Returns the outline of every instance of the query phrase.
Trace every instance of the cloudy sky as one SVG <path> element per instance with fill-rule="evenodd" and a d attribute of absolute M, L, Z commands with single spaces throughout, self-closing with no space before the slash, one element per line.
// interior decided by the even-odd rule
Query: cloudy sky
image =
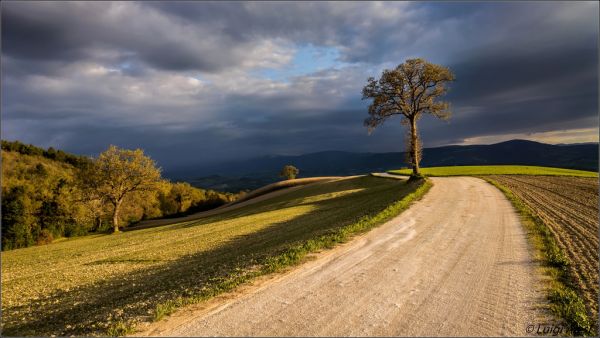
<path fill-rule="evenodd" d="M 2 7 L 2 138 L 64 149 L 75 153 L 93 155 L 113 144 L 129 148 L 143 147 L 165 169 L 273 154 L 297 154 L 326 150 L 379 152 L 403 150 L 404 133 L 399 119 L 391 119 L 369 136 L 362 122 L 367 115 L 368 102 L 360 99 L 365 80 L 414 56 L 451 67 L 457 77 L 447 98 L 452 104 L 453 117 L 447 122 L 426 117 L 420 123 L 425 146 L 490 143 L 519 137 L 553 143 L 598 141 L 598 2 L 466 2 L 317 3 L 203 2 L 2 2 Z"/>

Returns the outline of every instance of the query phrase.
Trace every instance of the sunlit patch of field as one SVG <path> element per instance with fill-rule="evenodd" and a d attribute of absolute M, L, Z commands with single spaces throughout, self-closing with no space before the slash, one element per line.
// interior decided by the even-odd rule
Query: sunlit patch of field
<path fill-rule="evenodd" d="M 311 241 L 347 228 L 381 212 L 418 188 L 422 183 L 371 177 L 360 177 L 351 179 L 314 184 L 268 200 L 220 214 L 192 221 L 110 235 L 95 235 L 67 240 L 47 245 L 4 252 L 2 256 L 2 322 L 4 335 L 74 335 L 124 333 L 136 322 L 154 320 L 162 304 L 192 297 L 218 294 L 233 280 L 239 280 L 273 262 L 273 258 L 302 243 L 317 243 Z M 116 327 L 121 331 L 112 331 Z"/>
<path fill-rule="evenodd" d="M 559 176 L 598 177 L 598 173 L 586 171 L 569 169 L 534 166 L 512 165 L 486 165 L 484 166 L 458 166 L 436 167 L 427 167 L 419 169 L 422 174 L 428 176 L 467 176 L 490 175 L 536 175 Z M 400 169 L 398 170 L 390 170 L 388 173 L 400 175 L 411 175 L 412 169 Z"/>

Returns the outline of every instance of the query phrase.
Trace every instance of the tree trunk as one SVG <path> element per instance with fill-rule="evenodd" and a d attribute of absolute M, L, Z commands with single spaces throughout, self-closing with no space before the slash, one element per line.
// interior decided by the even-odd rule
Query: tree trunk
<path fill-rule="evenodd" d="M 100 229 L 102 224 L 102 220 L 100 216 L 95 216 L 94 222 L 94 226 L 93 231 L 95 232 L 99 230 Z"/>
<path fill-rule="evenodd" d="M 416 122 L 416 119 L 410 119 L 411 137 L 411 147 L 410 151 L 411 151 L 412 162 L 413 176 L 420 176 L 419 166 L 420 158 L 419 159 L 418 138 Z"/>
<path fill-rule="evenodd" d="M 183 198 L 181 196 L 177 196 L 176 199 L 175 199 L 178 204 L 177 212 L 179 213 L 183 213 Z"/>
<path fill-rule="evenodd" d="M 117 201 L 114 205 L 113 219 L 114 233 L 120 232 L 119 231 L 119 220 L 118 215 L 119 217 L 119 212 L 120 206 L 122 201 Z"/>

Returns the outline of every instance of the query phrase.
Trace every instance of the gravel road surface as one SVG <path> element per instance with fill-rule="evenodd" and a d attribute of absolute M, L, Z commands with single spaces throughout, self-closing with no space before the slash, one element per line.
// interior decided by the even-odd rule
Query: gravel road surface
<path fill-rule="evenodd" d="M 435 184 L 425 197 L 396 218 L 360 237 L 335 249 L 318 254 L 316 259 L 235 296 L 213 302 L 211 306 L 195 310 L 183 310 L 172 318 L 153 324 L 143 335 L 189 336 L 446 336 L 527 335 L 526 328 L 528 324 L 541 322 L 545 316 L 540 308 L 543 298 L 540 281 L 531 256 L 525 233 L 513 208 L 500 191 L 482 180 L 469 177 L 430 178 Z"/>

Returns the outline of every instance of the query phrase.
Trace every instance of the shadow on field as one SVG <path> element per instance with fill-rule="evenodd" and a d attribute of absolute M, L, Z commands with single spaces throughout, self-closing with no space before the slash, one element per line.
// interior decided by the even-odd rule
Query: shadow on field
<path fill-rule="evenodd" d="M 261 266 L 267 258 L 281 252 L 291 244 L 313 238 L 354 222 L 364 215 L 378 213 L 388 205 L 416 189 L 417 185 L 395 180 L 391 182 L 380 178 L 365 177 L 360 179 L 326 183 L 335 185 L 332 190 L 336 192 L 365 188 L 359 191 L 311 203 L 316 209 L 286 222 L 277 223 L 254 233 L 235 237 L 223 245 L 210 251 L 201 252 L 165 263 L 144 268 L 94 284 L 55 293 L 24 306 L 5 309 L 2 335 L 78 335 L 105 334 L 108 326 L 119 321 L 134 319 L 151 320 L 157 304 L 180 297 L 198 295 L 209 287 L 229 277 L 243 274 Z M 270 207 L 263 205 L 252 206 L 254 213 L 277 209 L 284 202 L 280 201 Z M 141 262 L 107 261 L 102 264 L 114 264 L 117 271 L 119 265 Z M 360 216 L 340 206 L 360 207 Z M 194 222 L 194 226 L 200 226 L 211 221 L 211 217 Z M 240 212 L 235 212 L 224 219 L 239 218 Z"/>

